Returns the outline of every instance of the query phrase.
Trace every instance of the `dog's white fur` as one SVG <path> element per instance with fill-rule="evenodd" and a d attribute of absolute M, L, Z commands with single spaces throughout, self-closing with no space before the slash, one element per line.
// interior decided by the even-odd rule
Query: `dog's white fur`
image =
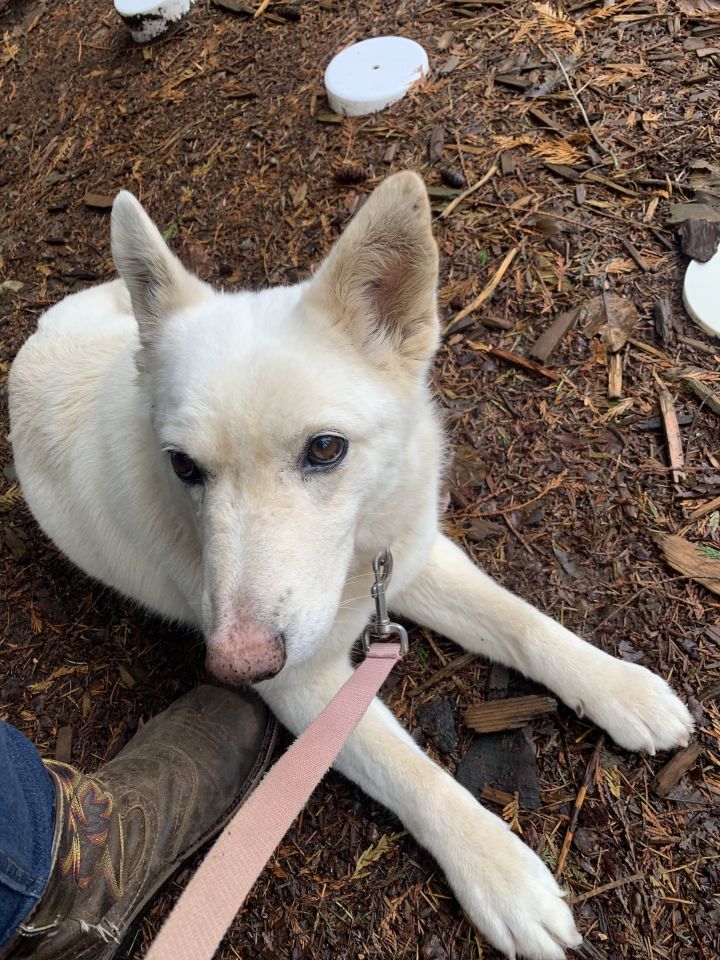
<path fill-rule="evenodd" d="M 362 208 L 312 279 L 296 286 L 253 293 L 217 293 L 182 268 L 136 200 L 120 193 L 113 211 L 113 254 L 122 279 L 70 296 L 47 312 L 13 364 L 10 381 L 11 429 L 17 470 L 28 503 L 46 533 L 83 570 L 166 617 L 199 626 L 212 646 L 246 656 L 245 637 L 284 637 L 286 665 L 274 678 L 256 684 L 262 696 L 291 731 L 303 730 L 352 672 L 348 653 L 368 618 L 371 558 L 388 543 L 396 560 L 389 600 L 394 611 L 537 680 L 604 729 L 624 748 L 653 752 L 686 743 L 693 726 L 688 712 L 664 681 L 641 667 L 612 659 L 486 577 L 438 528 L 438 489 L 443 441 L 426 380 L 439 335 L 436 308 L 437 257 L 424 185 L 407 172 L 385 180 Z M 581 941 L 561 890 L 537 856 L 421 750 L 377 700 L 343 750 L 336 767 L 394 812 L 440 863 L 467 914 L 487 939 L 508 955 L 553 960 Z M 346 459 L 331 472 L 308 474 L 300 465 L 308 437 L 337 432 L 350 441 Z M 169 467 L 168 449 L 183 450 L 208 472 L 204 485 L 185 487 Z"/>

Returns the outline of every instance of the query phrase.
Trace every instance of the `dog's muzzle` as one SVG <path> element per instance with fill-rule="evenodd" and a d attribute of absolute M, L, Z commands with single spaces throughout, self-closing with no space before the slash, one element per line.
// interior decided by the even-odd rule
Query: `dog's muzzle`
<path fill-rule="evenodd" d="M 206 667 L 209 673 L 224 683 L 239 686 L 256 683 L 271 678 L 280 672 L 286 661 L 285 640 L 283 634 L 275 634 L 254 620 L 242 618 L 225 624 L 214 631 L 207 640 Z"/>

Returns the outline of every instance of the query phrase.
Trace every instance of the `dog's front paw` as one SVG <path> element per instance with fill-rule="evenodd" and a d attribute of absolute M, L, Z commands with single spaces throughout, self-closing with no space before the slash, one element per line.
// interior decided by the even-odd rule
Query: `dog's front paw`
<path fill-rule="evenodd" d="M 630 750 L 643 750 L 649 753 L 687 745 L 693 730 L 693 721 L 687 708 L 673 692 L 665 680 L 639 665 L 608 658 L 592 678 L 592 688 L 574 705 L 579 714 L 585 714 L 608 733 L 618 745 Z"/>
<path fill-rule="evenodd" d="M 464 820 L 461 843 L 446 863 L 446 871 L 459 901 L 474 924 L 491 944 L 511 958 L 522 957 L 532 960 L 563 960 L 566 949 L 580 945 L 581 939 L 562 891 L 545 865 L 503 822 L 475 804 Z"/>

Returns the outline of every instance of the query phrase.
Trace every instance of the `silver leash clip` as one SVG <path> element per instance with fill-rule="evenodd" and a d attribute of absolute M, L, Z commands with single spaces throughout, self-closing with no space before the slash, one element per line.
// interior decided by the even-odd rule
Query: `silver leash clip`
<path fill-rule="evenodd" d="M 372 642 L 388 642 L 392 637 L 397 637 L 400 642 L 401 655 L 405 655 L 409 649 L 408 633 L 403 626 L 390 621 L 387 608 L 386 589 L 392 576 L 393 560 L 389 547 L 384 549 L 373 559 L 373 568 L 375 580 L 371 590 L 371 595 L 375 602 L 375 612 L 371 615 L 370 620 L 362 635 L 363 650 L 367 653 Z"/>

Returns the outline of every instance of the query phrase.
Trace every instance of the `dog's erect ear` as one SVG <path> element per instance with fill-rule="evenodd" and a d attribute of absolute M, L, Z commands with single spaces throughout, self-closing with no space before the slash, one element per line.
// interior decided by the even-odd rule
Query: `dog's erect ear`
<path fill-rule="evenodd" d="M 141 343 L 148 347 L 165 317 L 177 309 L 199 303 L 211 294 L 211 288 L 187 271 L 169 249 L 158 229 L 132 194 L 122 190 L 113 203 L 111 223 L 112 255 L 117 268 L 129 290 L 134 314 L 139 326 Z"/>
<path fill-rule="evenodd" d="M 308 307 L 322 310 L 334 324 L 342 324 L 367 350 L 374 351 L 380 362 L 390 346 L 396 357 L 422 370 L 437 348 L 438 337 L 437 296 L 438 264 L 437 248 L 432 234 L 430 206 L 423 181 L 414 173 L 406 172 L 389 177 L 373 193 L 348 226 L 310 283 L 304 299 Z"/>

